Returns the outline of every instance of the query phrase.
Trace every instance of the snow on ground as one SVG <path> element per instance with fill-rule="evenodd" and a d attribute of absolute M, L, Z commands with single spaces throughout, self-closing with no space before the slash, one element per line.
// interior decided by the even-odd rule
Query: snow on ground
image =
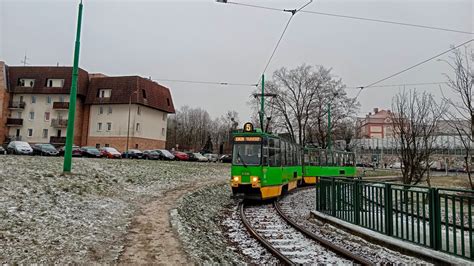
<path fill-rule="evenodd" d="M 16 156 L 0 156 L 0 263 L 52 263 L 90 262 L 113 263 L 117 259 L 123 247 L 124 237 L 131 220 L 141 205 L 173 188 L 202 180 L 224 180 L 228 177 L 229 165 L 203 163 L 97 159 L 73 158 L 73 175 L 61 175 L 63 158 Z"/>
<path fill-rule="evenodd" d="M 240 220 L 237 209 L 238 202 L 230 198 L 231 192 L 228 184 L 223 185 L 215 185 L 207 188 L 203 188 L 182 198 L 172 221 L 175 225 L 182 241 L 186 247 L 186 251 L 193 261 L 200 264 L 241 264 L 246 263 L 257 264 L 261 263 L 274 264 L 278 262 L 271 254 L 249 235 Z"/>
<path fill-rule="evenodd" d="M 359 237 L 355 236 L 328 224 L 324 224 L 317 220 L 310 218 L 310 210 L 315 210 L 316 206 L 316 197 L 314 189 L 308 189 L 287 195 L 281 202 L 282 208 L 292 211 L 286 212 L 290 218 L 296 221 L 317 235 L 321 236 L 332 242 L 360 255 L 376 264 L 427 264 L 427 262 L 418 259 L 403 255 L 397 252 L 378 245 L 373 244 Z"/>

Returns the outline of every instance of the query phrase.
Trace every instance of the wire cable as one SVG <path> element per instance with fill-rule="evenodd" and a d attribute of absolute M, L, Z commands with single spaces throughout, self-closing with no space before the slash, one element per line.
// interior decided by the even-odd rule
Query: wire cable
<path fill-rule="evenodd" d="M 297 10 L 299 12 L 316 15 L 336 17 L 341 18 L 357 20 L 380 23 L 397 25 L 402 26 L 413 27 L 425 29 L 442 31 L 459 33 L 466 34 L 474 35 L 474 32 L 445 28 L 418 24 L 403 22 L 387 20 L 371 18 L 338 14 L 304 10 Z M 274 8 L 266 6 L 247 4 L 240 3 L 227 1 L 227 3 L 254 8 L 264 9 L 274 11 L 285 12 L 285 9 Z"/>
<path fill-rule="evenodd" d="M 370 88 L 376 88 L 388 87 L 392 87 L 411 86 L 417 86 L 430 85 L 434 85 L 445 84 L 448 82 L 427 82 L 423 83 L 414 83 L 396 84 L 387 84 L 383 85 L 373 86 Z M 362 88 L 359 86 L 357 87 L 351 86 L 347 87 L 344 88 L 346 89 L 358 89 Z"/>
<path fill-rule="evenodd" d="M 473 41 L 474 41 L 474 39 L 469 40 L 451 48 L 436 55 L 422 61 L 414 65 L 409 67 L 390 75 L 389 76 L 369 84 L 365 86 L 361 86 L 361 89 L 363 89 L 371 87 L 377 84 L 394 77 L 408 71 L 412 69 L 428 62 L 434 59 L 454 50 Z"/>
<path fill-rule="evenodd" d="M 208 81 L 204 81 L 188 80 L 168 79 L 164 79 L 156 78 L 152 80 L 161 81 L 174 82 L 183 83 L 202 84 L 218 85 L 231 86 L 258 86 L 258 84 L 242 83 L 232 83 L 228 82 Z"/>
<path fill-rule="evenodd" d="M 301 11 L 302 13 L 306 13 L 327 16 L 336 17 L 356 20 L 360 20 L 381 23 L 390 24 L 404 26 L 414 27 L 426 29 L 443 31 L 459 33 L 474 35 L 474 32 L 464 31 L 458 30 L 439 27 L 430 26 L 417 24 L 401 22 L 369 18 L 352 16 L 336 14 L 332 13 L 328 13 L 313 11 L 308 11 L 304 10 L 306 11 Z"/>

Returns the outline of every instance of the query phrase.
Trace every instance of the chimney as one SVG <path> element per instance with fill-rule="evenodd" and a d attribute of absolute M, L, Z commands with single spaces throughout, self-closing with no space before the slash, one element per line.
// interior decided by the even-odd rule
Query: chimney
<path fill-rule="evenodd" d="M 374 108 L 373 111 L 374 109 L 374 114 L 377 114 L 379 110 L 378 108 Z"/>

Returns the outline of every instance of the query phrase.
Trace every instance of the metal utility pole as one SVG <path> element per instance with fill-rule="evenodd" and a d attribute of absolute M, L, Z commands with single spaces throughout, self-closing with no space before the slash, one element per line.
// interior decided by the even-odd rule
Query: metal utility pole
<path fill-rule="evenodd" d="M 74 60 L 72 77 L 69 108 L 66 140 L 63 169 L 63 172 L 67 173 L 71 173 L 72 159 L 72 148 L 74 137 L 74 127 L 75 115 L 77 92 L 78 68 L 79 60 L 80 44 L 80 40 L 82 17 L 82 13 L 83 5 L 81 0 L 79 6 L 77 24 L 76 36 L 74 56 Z"/>
<path fill-rule="evenodd" d="M 261 80 L 262 80 L 261 85 L 262 89 L 261 102 L 260 121 L 261 127 L 262 132 L 264 132 L 264 96 L 265 98 L 264 89 L 264 74 L 262 74 L 262 76 Z"/>

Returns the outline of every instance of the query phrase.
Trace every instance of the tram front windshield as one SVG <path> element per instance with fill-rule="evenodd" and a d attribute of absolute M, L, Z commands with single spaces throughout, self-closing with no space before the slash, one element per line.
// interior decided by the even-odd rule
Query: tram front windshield
<path fill-rule="evenodd" d="M 236 143 L 234 144 L 233 153 L 233 165 L 241 165 L 245 166 L 250 165 L 260 165 L 261 163 L 261 143 Z"/>

